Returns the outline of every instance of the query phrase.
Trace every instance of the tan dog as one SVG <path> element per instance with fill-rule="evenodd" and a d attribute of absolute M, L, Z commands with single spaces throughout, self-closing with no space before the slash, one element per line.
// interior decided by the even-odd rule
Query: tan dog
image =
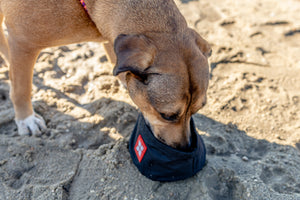
<path fill-rule="evenodd" d="M 88 15 L 77 0 L 0 0 L 0 18 L 2 23 L 4 17 L 8 33 L 8 41 L 1 30 L 0 35 L 0 49 L 10 64 L 11 96 L 15 111 L 15 116 L 19 135 L 29 134 L 38 135 L 46 128 L 44 120 L 38 115 L 34 113 L 31 102 L 32 81 L 34 64 L 39 53 L 43 48 L 87 41 L 105 42 L 104 46 L 110 61 L 115 64 L 114 75 L 118 75 L 120 79 L 127 88 L 132 99 L 139 108 L 150 125 L 156 137 L 172 147 L 184 147 L 189 144 L 190 136 L 189 124 L 191 115 L 195 113 L 205 104 L 209 70 L 207 58 L 211 51 L 207 42 L 194 31 L 187 27 L 187 23 L 172 0 L 86 0 Z"/>

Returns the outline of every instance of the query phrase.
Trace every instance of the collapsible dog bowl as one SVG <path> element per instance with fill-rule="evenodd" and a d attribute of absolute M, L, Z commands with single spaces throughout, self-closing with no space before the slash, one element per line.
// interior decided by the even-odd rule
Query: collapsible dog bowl
<path fill-rule="evenodd" d="M 191 146 L 189 151 L 182 151 L 171 147 L 163 143 L 156 138 L 151 131 L 149 126 L 145 122 L 145 120 L 142 114 L 139 114 L 137 122 L 131 136 L 129 143 L 129 149 L 133 162 L 142 174 L 150 179 L 157 181 L 175 181 L 185 179 L 190 177 L 194 175 L 198 172 L 204 167 L 205 163 L 206 155 L 206 151 L 205 146 L 202 139 L 196 130 L 193 119 L 191 117 L 190 127 L 191 125 Z"/>

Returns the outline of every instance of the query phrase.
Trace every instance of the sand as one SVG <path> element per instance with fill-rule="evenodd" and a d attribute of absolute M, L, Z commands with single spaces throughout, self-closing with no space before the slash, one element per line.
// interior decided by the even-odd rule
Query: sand
<path fill-rule="evenodd" d="M 202 136 L 207 148 L 207 166 L 195 176 L 186 180 L 170 183 L 154 182 L 141 175 L 132 163 L 128 150 L 128 140 L 137 118 L 138 110 L 129 97 L 126 91 L 112 75 L 113 66 L 108 63 L 101 45 L 96 43 L 77 44 L 46 49 L 39 55 L 34 73 L 33 103 L 36 111 L 46 119 L 48 130 L 42 137 L 18 136 L 13 118 L 14 114 L 9 96 L 8 66 L 2 61 L 0 68 L 0 200 L 30 199 L 49 200 L 53 199 L 64 200 L 100 199 L 141 200 L 147 199 L 164 200 L 168 199 L 189 200 L 199 199 L 210 200 L 238 200 L 242 199 L 259 200 L 300 200 L 300 6 L 300 0 L 277 1 L 273 0 L 245 0 L 241 1 L 227 0 L 196 1 L 182 0 L 177 2 L 189 25 L 197 30 L 212 45 L 213 53 L 210 59 L 211 77 L 208 93 L 208 104 L 194 116 L 197 129 Z"/>

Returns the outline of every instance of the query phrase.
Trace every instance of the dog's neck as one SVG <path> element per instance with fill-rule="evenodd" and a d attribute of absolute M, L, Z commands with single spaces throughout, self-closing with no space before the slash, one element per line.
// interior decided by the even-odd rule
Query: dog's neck
<path fill-rule="evenodd" d="M 96 25 L 102 36 L 112 42 L 120 34 L 132 34 L 152 32 L 161 33 L 166 33 L 168 32 L 173 34 L 177 32 L 182 32 L 187 26 L 186 21 L 179 11 L 174 1 L 172 0 L 163 0 L 163 4 L 161 0 L 142 1 L 138 0 L 113 0 L 109 1 L 95 0 L 84 0 L 91 19 Z"/>

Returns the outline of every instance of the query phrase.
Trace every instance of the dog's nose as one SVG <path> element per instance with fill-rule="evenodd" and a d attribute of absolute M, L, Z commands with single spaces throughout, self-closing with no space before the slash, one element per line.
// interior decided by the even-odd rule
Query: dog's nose
<path fill-rule="evenodd" d="M 186 141 L 178 143 L 174 143 L 173 147 L 179 150 L 184 151 L 188 151 L 192 148 L 191 147 L 192 142 L 190 137 L 188 140 L 189 141 Z"/>
<path fill-rule="evenodd" d="M 190 149 L 191 146 L 187 144 L 188 145 L 181 146 L 183 145 L 177 146 L 179 147 L 175 148 L 181 151 L 187 152 L 190 151 L 191 147 Z"/>

